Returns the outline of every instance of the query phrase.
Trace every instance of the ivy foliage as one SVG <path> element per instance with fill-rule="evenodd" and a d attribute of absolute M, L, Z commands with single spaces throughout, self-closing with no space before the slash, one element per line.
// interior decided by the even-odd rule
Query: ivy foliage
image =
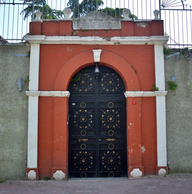
<path fill-rule="evenodd" d="M 171 81 L 167 81 L 168 85 L 168 88 L 171 90 L 175 90 L 177 88 L 177 84 L 176 83 Z"/>
<path fill-rule="evenodd" d="M 81 75 L 87 73 L 88 71 L 86 68 L 85 70 L 81 70 L 75 74 L 75 75 L 71 80 L 71 82 L 76 82 L 74 83 L 81 81 Z"/>

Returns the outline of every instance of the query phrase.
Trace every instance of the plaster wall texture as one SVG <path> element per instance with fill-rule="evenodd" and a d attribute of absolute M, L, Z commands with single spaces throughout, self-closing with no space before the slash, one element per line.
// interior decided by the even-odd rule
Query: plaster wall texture
<path fill-rule="evenodd" d="M 165 59 L 165 71 L 166 85 L 166 89 L 168 93 L 166 101 L 167 111 L 167 134 L 168 160 L 168 164 L 170 169 L 169 173 L 183 172 L 192 172 L 192 165 L 191 167 L 192 161 L 192 99 L 191 101 L 192 95 L 192 55 L 187 59 L 182 55 L 178 56 L 175 56 Z M 172 81 L 171 75 L 177 76 L 175 81 L 178 86 L 175 91 L 171 91 L 168 87 L 167 81 Z"/>
<path fill-rule="evenodd" d="M 26 174 L 27 152 L 27 125 L 28 99 L 25 93 L 26 90 L 28 90 L 28 84 L 23 82 L 23 91 L 19 93 L 17 80 L 22 77 L 25 80 L 29 73 L 29 69 L 28 67 L 29 61 L 28 57 L 20 56 L 14 57 L 14 54 L 27 54 L 29 50 L 29 46 L 23 45 L 17 45 L 13 46 L 5 45 L 0 46 L 0 179 L 20 179 L 25 178 Z"/>

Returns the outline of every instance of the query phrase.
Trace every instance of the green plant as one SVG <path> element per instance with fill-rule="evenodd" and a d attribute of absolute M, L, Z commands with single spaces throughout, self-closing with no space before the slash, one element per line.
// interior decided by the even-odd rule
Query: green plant
<path fill-rule="evenodd" d="M 152 88 L 151 89 L 153 92 L 158 91 L 159 91 L 159 88 L 155 86 L 157 85 L 155 84 L 156 83 L 152 84 Z"/>
<path fill-rule="evenodd" d="M 29 74 L 24 81 L 26 83 L 28 83 L 30 81 L 29 78 Z"/>
<path fill-rule="evenodd" d="M 87 73 L 88 72 L 86 68 L 85 70 L 81 70 L 78 72 L 76 74 L 71 80 L 71 82 L 77 82 L 81 81 L 81 75 Z"/>
<path fill-rule="evenodd" d="M 42 178 L 46 181 L 50 180 L 52 179 L 48 177 L 44 177 Z"/>
<path fill-rule="evenodd" d="M 167 162 L 168 171 L 170 171 L 171 170 L 169 164 Z"/>
<path fill-rule="evenodd" d="M 163 53 L 166 55 L 170 53 L 170 49 L 169 48 L 164 46 L 163 49 Z"/>
<path fill-rule="evenodd" d="M 168 85 L 168 88 L 172 90 L 175 90 L 177 88 L 177 84 L 176 83 L 171 81 L 167 81 Z"/>
<path fill-rule="evenodd" d="M 27 57 L 30 58 L 30 49 L 27 54 Z"/>
<path fill-rule="evenodd" d="M 4 180 L 0 180 L 0 183 L 2 183 L 6 181 L 7 180 L 2 179 Z"/>
<path fill-rule="evenodd" d="M 135 72 L 137 75 L 137 70 L 134 69 L 133 65 L 131 65 L 132 68 Z"/>
<path fill-rule="evenodd" d="M 83 33 L 87 31 L 88 30 L 81 30 L 82 32 Z"/>

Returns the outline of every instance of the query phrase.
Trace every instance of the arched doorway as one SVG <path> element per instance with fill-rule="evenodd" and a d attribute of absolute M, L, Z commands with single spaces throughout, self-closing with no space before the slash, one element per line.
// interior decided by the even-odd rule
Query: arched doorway
<path fill-rule="evenodd" d="M 118 177 L 127 176 L 127 153 L 126 146 L 127 148 L 126 129 L 126 100 L 124 96 L 125 86 L 120 76 L 113 70 L 105 66 L 99 65 L 100 70 L 100 74 L 97 78 L 94 73 L 95 66 L 89 66 L 79 71 L 72 79 L 69 86 L 69 90 L 71 94 L 69 101 L 69 111 L 70 115 L 69 124 L 69 177 Z"/>

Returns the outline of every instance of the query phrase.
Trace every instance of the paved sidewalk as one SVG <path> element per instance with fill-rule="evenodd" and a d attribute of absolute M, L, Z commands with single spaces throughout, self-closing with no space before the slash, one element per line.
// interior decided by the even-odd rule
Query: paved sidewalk
<path fill-rule="evenodd" d="M 108 194 L 106 193 L 115 194 L 125 194 L 129 193 L 129 194 L 133 193 L 146 194 L 192 194 L 192 174 L 180 174 L 168 175 L 164 177 L 156 176 L 147 176 L 137 179 L 118 178 L 112 179 L 70 179 L 67 181 L 34 181 L 12 180 L 7 180 L 0 184 L 0 194 L 18 193 L 23 194 L 55 194 L 53 193 L 60 194 Z"/>

